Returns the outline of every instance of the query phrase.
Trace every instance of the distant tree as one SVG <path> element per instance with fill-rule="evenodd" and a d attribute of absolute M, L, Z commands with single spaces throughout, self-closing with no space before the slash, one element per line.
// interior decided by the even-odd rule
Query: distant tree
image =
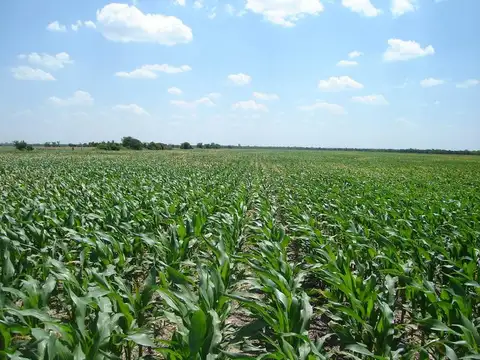
<path fill-rule="evenodd" d="M 180 145 L 180 149 L 193 149 L 193 148 L 189 142 L 185 142 Z"/>
<path fill-rule="evenodd" d="M 14 141 L 14 145 L 17 150 L 24 151 L 24 150 L 31 151 L 33 150 L 33 148 L 32 146 L 27 144 L 26 142 L 22 140 L 23 141 Z"/>
<path fill-rule="evenodd" d="M 197 142 L 196 148 L 198 148 L 202 149 L 203 147 L 203 143 L 199 142 L 198 144 Z"/>
<path fill-rule="evenodd" d="M 98 148 L 96 149 L 111 151 L 118 151 L 121 149 L 121 145 L 120 144 L 113 141 L 108 141 L 110 142 L 105 142 L 99 143 L 96 147 Z"/>
<path fill-rule="evenodd" d="M 122 140 L 122 145 L 126 148 L 135 150 L 139 150 L 143 149 L 144 146 L 142 142 L 139 140 L 135 138 L 129 136 L 127 137 L 123 137 Z"/>

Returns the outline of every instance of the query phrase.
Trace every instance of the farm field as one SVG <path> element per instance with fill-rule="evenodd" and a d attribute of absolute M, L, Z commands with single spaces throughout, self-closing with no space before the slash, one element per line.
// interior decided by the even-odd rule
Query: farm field
<path fill-rule="evenodd" d="M 271 150 L 194 150 L 190 151 L 50 152 L 0 152 L 0 359 L 226 359 L 231 358 L 306 359 L 480 359 L 480 157 L 466 156 Z"/>

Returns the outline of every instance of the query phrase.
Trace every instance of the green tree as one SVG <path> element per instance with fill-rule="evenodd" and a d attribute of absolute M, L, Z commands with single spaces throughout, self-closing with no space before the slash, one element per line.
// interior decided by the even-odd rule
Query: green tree
<path fill-rule="evenodd" d="M 189 142 L 185 142 L 180 145 L 180 149 L 193 149 L 193 148 Z"/>
<path fill-rule="evenodd" d="M 14 145 L 16 149 L 22 151 L 27 149 L 28 145 L 25 141 L 21 140 L 23 141 L 14 141 Z"/>
<path fill-rule="evenodd" d="M 122 145 L 126 148 L 135 150 L 139 150 L 143 149 L 144 146 L 142 142 L 139 140 L 135 138 L 128 136 L 122 138 Z"/>

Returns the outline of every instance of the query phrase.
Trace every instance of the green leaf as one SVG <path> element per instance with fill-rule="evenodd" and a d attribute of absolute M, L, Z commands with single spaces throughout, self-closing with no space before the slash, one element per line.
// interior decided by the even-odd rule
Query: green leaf
<path fill-rule="evenodd" d="M 432 330 L 439 331 L 450 332 L 454 333 L 454 331 L 446 325 L 439 320 L 437 319 L 428 318 L 430 319 L 424 319 L 418 322 L 422 325 Z"/>
<path fill-rule="evenodd" d="M 200 350 L 204 342 L 207 329 L 207 324 L 206 326 L 207 319 L 205 314 L 200 308 L 192 315 L 191 322 L 191 326 L 189 330 L 189 346 L 191 355 L 196 355 Z"/>
<path fill-rule="evenodd" d="M 77 344 L 77 345 L 74 351 L 73 355 L 74 360 L 82 360 L 86 359 L 86 357 L 82 349 L 80 344 Z"/>
<path fill-rule="evenodd" d="M 136 343 L 136 344 L 148 347 L 157 347 L 157 345 L 149 338 L 147 334 L 143 333 L 134 333 L 136 334 L 131 334 L 126 337 L 126 339 L 127 339 Z"/>
<path fill-rule="evenodd" d="M 448 359 L 452 360 L 456 360 L 458 359 L 456 354 L 454 350 L 445 344 L 444 343 L 445 348 L 445 352 Z"/>
<path fill-rule="evenodd" d="M 267 323 L 262 319 L 257 319 L 247 324 L 242 327 L 237 331 L 233 340 L 232 339 L 232 343 L 234 343 L 238 341 L 243 339 L 245 337 L 255 337 L 255 336 L 260 334 L 260 330 L 261 330 L 267 326 Z"/>
<path fill-rule="evenodd" d="M 363 355 L 374 356 L 374 354 L 370 352 L 367 348 L 362 345 L 358 344 L 352 344 L 346 346 L 346 349 L 356 353 L 362 354 Z"/>
<path fill-rule="evenodd" d="M 181 273 L 177 270 L 170 266 L 167 267 L 167 272 L 169 276 L 169 277 L 174 283 L 179 284 L 183 284 L 183 285 L 191 283 L 193 281 L 186 276 Z"/>

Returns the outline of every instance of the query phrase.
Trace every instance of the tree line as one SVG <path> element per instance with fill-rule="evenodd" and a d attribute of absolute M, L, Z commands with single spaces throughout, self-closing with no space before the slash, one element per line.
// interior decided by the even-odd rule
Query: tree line
<path fill-rule="evenodd" d="M 456 150 L 434 149 L 417 149 L 413 148 L 407 149 L 387 149 L 365 148 L 336 148 L 314 147 L 284 147 L 260 146 L 222 145 L 215 143 L 197 143 L 195 147 L 188 142 L 184 142 L 180 144 L 167 144 L 159 142 L 145 142 L 130 136 L 122 137 L 121 142 L 109 141 L 81 143 L 76 144 L 72 143 L 66 144 L 62 144 L 58 141 L 46 142 L 42 144 L 29 144 L 24 141 L 15 141 L 12 143 L 5 143 L 0 145 L 14 145 L 16 149 L 23 151 L 32 151 L 36 147 L 54 148 L 61 147 L 70 147 L 73 149 L 79 147 L 85 147 L 96 148 L 100 150 L 113 151 L 118 151 L 123 149 L 136 150 L 162 150 L 183 149 L 187 150 L 195 148 L 200 149 L 219 149 L 224 148 L 233 149 L 231 148 L 246 149 L 295 150 L 338 151 L 382 152 L 399 153 L 436 154 L 467 155 L 480 155 L 480 150 Z"/>

